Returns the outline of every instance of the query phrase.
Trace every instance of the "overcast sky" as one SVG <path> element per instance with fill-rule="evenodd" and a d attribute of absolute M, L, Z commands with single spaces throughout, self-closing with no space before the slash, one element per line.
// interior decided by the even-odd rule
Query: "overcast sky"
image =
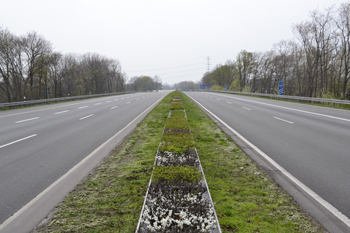
<path fill-rule="evenodd" d="M 322 10 L 333 5 L 337 7 L 346 0 L 246 0 L 242 1 L 228 0 L 175 0 L 171 1 L 163 0 L 93 0 L 1 0 L 0 26 L 19 36 L 31 31 L 36 31 L 52 43 L 55 51 L 82 54 L 89 52 L 95 52 L 106 57 L 118 59 L 121 63 L 123 70 L 130 78 L 134 76 L 147 75 L 153 77 L 157 74 L 163 82 L 171 84 L 186 80 L 199 81 L 207 70 L 207 57 L 210 57 L 210 69 L 229 60 L 233 60 L 242 49 L 251 52 L 266 51 L 271 50 L 275 43 L 293 38 L 292 25 L 300 22 L 309 20 L 309 12 L 316 9 Z"/>

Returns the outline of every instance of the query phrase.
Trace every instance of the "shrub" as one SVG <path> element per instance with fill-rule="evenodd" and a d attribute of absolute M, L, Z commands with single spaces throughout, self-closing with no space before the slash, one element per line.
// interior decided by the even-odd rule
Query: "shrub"
<path fill-rule="evenodd" d="M 197 167 L 183 166 L 173 166 L 169 167 L 161 166 L 158 165 L 154 168 L 152 180 L 154 182 L 162 181 L 175 182 L 173 181 L 193 182 L 197 183 L 198 182 L 202 179 L 202 175 L 199 171 Z"/>
<path fill-rule="evenodd" d="M 164 132 L 162 140 L 159 149 L 159 151 L 163 152 L 166 151 L 170 152 L 174 152 L 179 155 L 179 154 L 183 153 L 188 150 L 194 150 L 194 145 L 192 136 L 190 133 L 182 132 Z"/>

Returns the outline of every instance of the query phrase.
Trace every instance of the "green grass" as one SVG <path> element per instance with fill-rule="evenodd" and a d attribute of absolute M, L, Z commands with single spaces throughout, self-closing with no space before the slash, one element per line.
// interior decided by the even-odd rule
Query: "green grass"
<path fill-rule="evenodd" d="M 293 200 L 292 198 L 279 188 L 277 184 L 270 180 L 266 173 L 253 162 L 249 157 L 245 155 L 231 139 L 200 109 L 185 95 L 181 93 L 181 98 L 184 104 L 189 124 L 209 188 L 219 220 L 220 225 L 223 232 L 321 232 L 322 230 L 313 224 L 307 216 Z"/>
<path fill-rule="evenodd" d="M 181 93 L 181 97 L 185 105 L 187 118 L 209 187 L 222 230 L 228 232 L 321 232 L 320 227 L 313 225 L 307 216 L 295 203 L 291 197 L 287 195 L 248 157 L 238 148 L 234 142 L 187 97 Z M 133 232 L 136 228 L 147 188 L 153 168 L 154 160 L 171 105 L 173 94 L 169 94 L 138 126 L 136 130 L 119 146 L 112 152 L 110 156 L 73 190 L 57 208 L 56 212 L 48 225 L 39 228 L 37 232 Z"/>
<path fill-rule="evenodd" d="M 185 113 L 182 111 L 177 110 L 173 110 L 171 111 L 172 117 L 169 117 L 166 122 L 166 128 L 169 129 L 176 129 L 189 130 L 187 120 L 185 117 Z"/>
<path fill-rule="evenodd" d="M 186 132 L 164 132 L 164 134 L 162 138 L 162 141 L 159 148 L 159 151 L 165 152 L 166 151 L 175 152 L 178 154 L 182 153 L 188 150 L 188 149 L 193 150 L 194 150 L 194 146 L 193 142 L 192 135 Z"/>

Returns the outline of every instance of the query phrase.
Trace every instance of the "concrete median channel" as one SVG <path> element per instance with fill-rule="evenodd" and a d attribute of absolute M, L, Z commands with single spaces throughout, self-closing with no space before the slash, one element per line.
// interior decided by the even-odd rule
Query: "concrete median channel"
<path fill-rule="evenodd" d="M 171 109 L 168 116 L 161 141 L 156 155 L 153 172 L 151 177 L 136 231 L 137 233 L 160 232 L 167 232 L 171 233 L 180 232 L 204 232 L 217 233 L 221 232 L 214 206 L 209 190 L 194 143 L 192 135 L 189 129 L 185 110 L 177 90 L 174 95 Z"/>

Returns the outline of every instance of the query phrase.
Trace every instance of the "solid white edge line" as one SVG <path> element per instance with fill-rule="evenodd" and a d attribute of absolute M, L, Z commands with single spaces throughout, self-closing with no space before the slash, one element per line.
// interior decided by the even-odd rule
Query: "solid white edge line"
<path fill-rule="evenodd" d="M 243 141 L 247 144 L 263 157 L 267 160 L 280 171 L 302 189 L 318 202 L 327 209 L 335 216 L 339 219 L 345 224 L 349 227 L 350 227 L 350 219 L 329 203 L 309 188 L 296 178 L 277 163 L 266 154 L 257 147 L 250 142 L 236 131 L 218 117 L 207 109 L 192 97 L 190 95 L 189 97 L 204 109 L 224 125 L 231 131 L 235 134 Z"/>
<path fill-rule="evenodd" d="M 14 122 L 17 123 L 15 124 L 25 122 L 37 119 L 39 119 L 39 117 L 35 117 L 33 118 L 28 119 Z"/>
<path fill-rule="evenodd" d="M 91 117 L 95 114 L 91 114 L 91 115 L 86 116 L 79 119 L 79 120 L 83 120 L 87 118 Z"/>
<path fill-rule="evenodd" d="M 273 117 L 273 118 L 287 123 L 293 124 L 295 123 L 287 120 L 285 120 L 277 117 Z"/>
<path fill-rule="evenodd" d="M 244 109 L 251 111 L 251 109 L 246 107 L 241 107 Z"/>
<path fill-rule="evenodd" d="M 6 220 L 0 225 L 0 231 L 13 221 L 22 213 L 37 201 L 48 192 L 56 185 L 60 182 L 70 174 L 74 172 L 77 168 L 83 165 L 85 161 L 86 161 L 93 156 L 103 147 L 115 138 L 135 121 L 152 107 L 156 104 L 163 98 L 166 96 L 166 95 L 159 99 L 140 114 L 135 118 L 127 125 L 113 136 L 96 149 L 71 169 L 57 180 L 48 187 L 29 202 L 19 210 Z"/>
<path fill-rule="evenodd" d="M 0 148 L 4 148 L 5 147 L 16 143 L 30 138 L 37 136 L 37 134 L 33 134 L 33 135 L 20 139 L 6 144 L 1 146 L 0 147 Z"/>
<path fill-rule="evenodd" d="M 69 111 L 70 110 L 66 110 L 64 111 L 53 113 L 55 114 L 59 114 L 64 113 Z"/>

